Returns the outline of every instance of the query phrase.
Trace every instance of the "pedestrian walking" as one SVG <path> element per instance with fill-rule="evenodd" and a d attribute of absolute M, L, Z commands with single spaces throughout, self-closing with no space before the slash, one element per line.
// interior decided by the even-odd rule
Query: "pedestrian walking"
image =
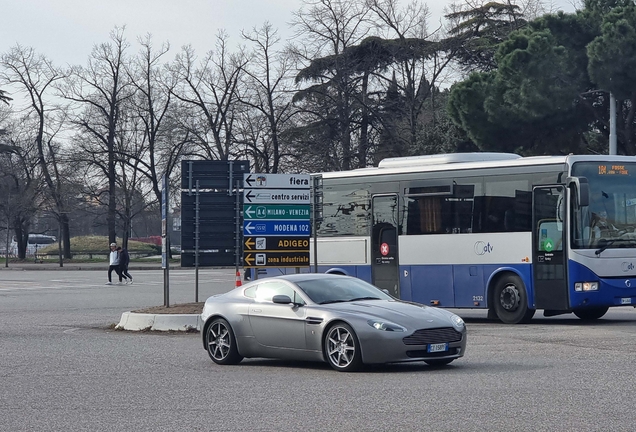
<path fill-rule="evenodd" d="M 133 277 L 129 274 L 128 269 L 130 258 L 127 249 L 118 248 L 118 250 L 121 249 L 119 254 L 120 264 L 120 271 L 123 277 L 127 279 L 126 283 L 133 284 Z"/>
<path fill-rule="evenodd" d="M 119 278 L 120 284 L 122 277 L 119 268 L 119 252 L 117 249 L 117 243 L 111 243 L 110 246 L 109 264 L 108 275 L 108 281 L 105 285 L 112 285 L 112 272 L 115 271 Z"/>
<path fill-rule="evenodd" d="M 128 284 L 128 278 L 123 274 L 122 255 L 122 248 L 118 246 L 117 249 L 119 264 L 118 263 L 117 273 L 119 277 L 119 284 L 122 284 L 123 280 L 127 281 L 124 283 Z"/>

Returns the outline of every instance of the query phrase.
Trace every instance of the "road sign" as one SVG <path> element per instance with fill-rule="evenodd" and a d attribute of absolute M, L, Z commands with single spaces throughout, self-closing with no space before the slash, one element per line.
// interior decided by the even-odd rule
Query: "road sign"
<path fill-rule="evenodd" d="M 244 267 L 305 267 L 309 265 L 309 236 L 311 232 L 310 215 L 310 195 L 311 177 L 305 174 L 245 174 L 243 180 L 244 186 L 243 203 Z"/>
<path fill-rule="evenodd" d="M 241 247 L 240 239 L 242 235 L 240 221 L 240 204 L 241 195 L 239 191 L 243 186 L 244 174 L 249 173 L 250 161 L 206 160 L 183 160 L 181 166 L 181 245 L 182 249 L 181 260 L 181 267 L 200 266 L 228 266 L 235 265 L 240 261 Z"/>
<path fill-rule="evenodd" d="M 249 161 L 233 160 L 235 161 L 221 160 L 183 160 L 181 166 L 182 177 L 181 178 L 181 188 L 192 191 L 195 186 L 197 180 L 199 180 L 200 188 L 205 189 L 230 190 L 234 188 L 237 181 L 241 182 L 245 174 L 249 172 Z"/>
<path fill-rule="evenodd" d="M 248 220 L 243 222 L 243 230 L 244 236 L 263 235 L 267 236 L 276 235 L 305 236 L 309 236 L 310 232 L 310 221 L 271 221 L 267 220 L 261 221 Z"/>
<path fill-rule="evenodd" d="M 261 237 L 257 236 L 252 236 L 250 237 L 244 237 L 244 249 L 245 253 L 250 252 L 277 251 L 298 251 L 309 252 L 309 237 L 294 237 L 272 236 L 265 236 Z"/>
<path fill-rule="evenodd" d="M 310 204 L 310 195 L 309 190 L 277 189 L 244 189 L 244 204 Z"/>
<path fill-rule="evenodd" d="M 254 189 L 262 188 L 275 189 L 305 189 L 309 190 L 310 186 L 310 176 L 306 174 L 279 174 L 252 173 L 248 174 L 244 174 L 244 187 Z"/>
<path fill-rule="evenodd" d="M 287 251 L 283 252 L 246 252 L 244 256 L 244 267 L 305 267 L 309 265 L 309 252 L 300 252 Z"/>
<path fill-rule="evenodd" d="M 310 216 L 310 205 L 274 205 L 243 205 L 244 219 L 247 220 L 259 220 L 266 219 L 289 220 L 308 220 Z"/>

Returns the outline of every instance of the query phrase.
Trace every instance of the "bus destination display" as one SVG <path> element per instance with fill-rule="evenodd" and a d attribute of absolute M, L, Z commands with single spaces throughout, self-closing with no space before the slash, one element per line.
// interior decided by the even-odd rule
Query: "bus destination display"
<path fill-rule="evenodd" d="M 624 165 L 602 164 L 598 166 L 598 175 L 629 175 L 628 168 Z"/>

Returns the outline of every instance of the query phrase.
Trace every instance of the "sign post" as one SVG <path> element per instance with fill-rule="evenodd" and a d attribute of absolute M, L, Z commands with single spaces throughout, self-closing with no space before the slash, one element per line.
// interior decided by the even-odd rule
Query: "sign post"
<path fill-rule="evenodd" d="M 162 190 L 161 188 L 162 196 L 161 210 L 162 222 L 162 268 L 164 272 L 164 306 L 169 308 L 169 261 L 170 243 L 169 238 L 168 225 L 169 187 L 167 174 L 162 175 Z"/>

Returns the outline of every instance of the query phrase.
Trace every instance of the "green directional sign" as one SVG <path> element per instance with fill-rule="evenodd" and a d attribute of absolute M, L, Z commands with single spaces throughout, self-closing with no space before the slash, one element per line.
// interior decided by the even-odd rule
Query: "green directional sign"
<path fill-rule="evenodd" d="M 257 220 L 261 219 L 278 220 L 310 220 L 310 205 L 287 205 L 271 204 L 269 205 L 255 204 L 243 206 L 244 218 L 246 220 Z"/>

